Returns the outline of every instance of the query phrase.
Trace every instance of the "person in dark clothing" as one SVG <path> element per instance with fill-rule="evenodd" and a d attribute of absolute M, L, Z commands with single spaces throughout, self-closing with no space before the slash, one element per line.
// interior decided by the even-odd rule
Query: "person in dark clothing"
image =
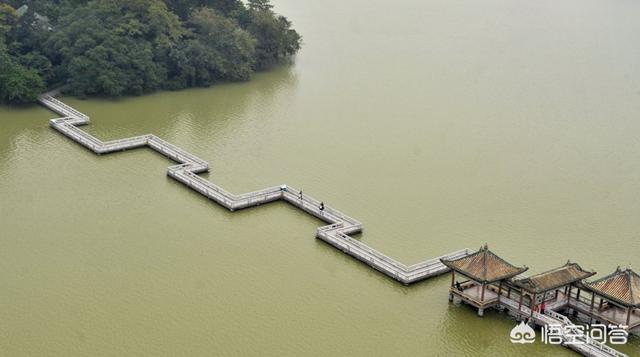
<path fill-rule="evenodd" d="M 303 192 L 304 191 L 300 190 L 299 195 L 299 199 L 302 200 L 303 200 Z"/>
<path fill-rule="evenodd" d="M 319 207 L 320 211 L 324 211 L 324 207 L 325 209 L 324 204 L 322 201 L 320 204 L 320 209 Z"/>
<path fill-rule="evenodd" d="M 463 290 L 459 281 L 456 281 L 455 284 L 457 290 L 459 291 L 463 291 Z"/>

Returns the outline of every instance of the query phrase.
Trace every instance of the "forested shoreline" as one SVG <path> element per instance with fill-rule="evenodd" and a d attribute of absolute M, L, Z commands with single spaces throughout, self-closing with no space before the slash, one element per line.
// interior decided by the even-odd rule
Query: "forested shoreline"
<path fill-rule="evenodd" d="M 289 19 L 275 13 L 269 0 L 248 0 L 246 4 L 239 0 L 32 0 L 28 1 L 8 1 L 0 4 L 0 103 L 34 103 L 38 95 L 50 88 L 64 86 L 66 93 L 80 97 L 99 95 L 109 96 L 138 95 L 162 89 L 174 90 L 192 87 L 205 87 L 221 81 L 237 81 L 250 79 L 251 74 L 295 54 L 301 46 L 301 37 L 292 27 Z"/>

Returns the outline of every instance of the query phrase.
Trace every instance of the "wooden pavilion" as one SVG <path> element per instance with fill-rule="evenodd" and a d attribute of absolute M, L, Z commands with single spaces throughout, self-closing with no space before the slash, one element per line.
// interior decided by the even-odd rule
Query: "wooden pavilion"
<path fill-rule="evenodd" d="M 634 330 L 640 333 L 640 275 L 629 268 L 623 270 L 619 266 L 613 273 L 591 282 L 587 282 L 583 284 L 583 288 L 591 292 L 591 297 L 588 306 L 586 302 L 578 297 L 575 304 L 571 304 L 577 311 L 589 316 L 591 320 L 601 321 L 605 323 L 625 326 L 628 331 Z"/>
<path fill-rule="evenodd" d="M 508 285 L 508 297 L 511 297 L 511 289 L 515 290 L 519 295 L 518 299 L 519 301 L 518 310 L 520 311 L 523 304 L 529 307 L 532 316 L 534 311 L 541 311 L 547 308 L 553 310 L 567 304 L 571 290 L 583 280 L 597 274 L 594 272 L 585 270 L 578 264 L 569 261 L 562 266 L 525 278 L 513 281 L 513 283 Z"/>
<path fill-rule="evenodd" d="M 527 267 L 518 267 L 511 264 L 498 256 L 490 250 L 486 244 L 478 251 L 462 258 L 451 260 L 441 259 L 442 263 L 452 270 L 450 293 L 450 300 L 457 301 L 463 301 L 468 304 L 477 308 L 479 317 L 484 315 L 484 310 L 499 303 L 499 296 L 502 286 L 505 281 L 522 273 L 528 269 Z M 468 279 L 461 282 L 456 280 L 456 273 Z M 489 286 L 495 287 L 497 283 L 497 293 L 494 288 L 490 289 L 486 288 Z"/>

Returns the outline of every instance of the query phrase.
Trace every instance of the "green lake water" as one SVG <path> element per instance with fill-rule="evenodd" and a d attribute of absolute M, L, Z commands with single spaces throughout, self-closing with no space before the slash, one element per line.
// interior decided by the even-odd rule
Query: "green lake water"
<path fill-rule="evenodd" d="M 287 15 L 304 37 L 304 47 L 293 63 L 257 75 L 249 82 L 115 100 L 63 100 L 93 117 L 86 130 L 105 140 L 151 132 L 209 161 L 212 170 L 204 176 L 237 193 L 287 182 L 362 221 L 366 230 L 358 239 L 407 264 L 467 247 L 474 249 L 485 243 L 508 260 L 538 273 L 572 260 L 606 275 L 620 265 L 640 268 L 640 88 L 639 3 L 634 1 L 556 1 L 382 0 L 324 1 L 276 0 L 276 10 Z M 406 288 L 314 238 L 320 222 L 280 202 L 231 214 L 164 175 L 171 162 L 148 149 L 98 157 L 47 127 L 53 114 L 39 107 L 19 108 L 0 107 L 0 356 L 524 356 L 573 355 L 569 350 L 539 343 L 523 346 L 510 344 L 509 333 L 516 323 L 503 314 L 491 313 L 480 319 L 471 308 L 448 304 L 446 275 Z M 638 338 L 620 350 L 640 357 Z"/>

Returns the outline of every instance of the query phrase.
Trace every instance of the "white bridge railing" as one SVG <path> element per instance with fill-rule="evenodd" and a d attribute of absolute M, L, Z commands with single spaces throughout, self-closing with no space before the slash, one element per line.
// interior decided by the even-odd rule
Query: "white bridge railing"
<path fill-rule="evenodd" d="M 567 336 L 564 329 L 561 332 L 565 339 L 574 339 L 581 343 L 599 351 L 606 353 L 607 355 L 619 357 L 628 357 L 628 356 L 594 339 L 587 335 L 581 330 L 579 330 L 569 318 L 561 314 L 551 310 L 546 310 L 544 314 L 559 321 L 563 327 L 568 329 L 572 332 L 571 336 Z"/>
<path fill-rule="evenodd" d="M 362 231 L 362 224 L 357 220 L 306 194 L 301 195 L 299 191 L 286 185 L 276 186 L 238 195 L 234 195 L 216 184 L 201 177 L 196 174 L 208 170 L 208 163 L 183 149 L 152 134 L 120 139 L 104 142 L 75 126 L 89 123 L 89 117 L 50 95 L 42 95 L 39 100 L 44 106 L 64 116 L 50 121 L 51 126 L 68 137 L 98 154 L 104 154 L 146 146 L 179 163 L 168 168 L 167 174 L 188 187 L 227 208 L 233 210 L 256 206 L 277 200 L 283 200 L 330 224 L 317 229 L 317 237 L 364 262 L 391 277 L 403 283 L 408 284 L 449 271 L 440 261 L 440 258 L 459 258 L 471 253 L 466 249 L 408 266 L 348 236 Z"/>
<path fill-rule="evenodd" d="M 469 248 L 407 266 L 349 236 L 362 230 L 362 224 L 356 220 L 314 198 L 300 192 L 286 185 L 271 187 L 256 191 L 237 195 L 232 194 L 216 184 L 201 177 L 196 174 L 208 170 L 208 163 L 194 155 L 152 134 L 103 142 L 75 126 L 89 123 L 89 117 L 49 95 L 42 95 L 39 100 L 45 107 L 64 116 L 50 121 L 52 127 L 75 141 L 99 154 L 147 146 L 179 163 L 168 168 L 167 174 L 190 188 L 223 206 L 231 210 L 255 206 L 277 200 L 283 200 L 329 223 L 317 229 L 317 237 L 387 275 L 405 284 L 409 284 L 429 277 L 447 272 L 448 268 L 441 263 L 440 258 L 455 259 L 471 254 Z M 578 338 L 583 340 L 585 346 L 603 356 L 623 357 L 627 356 L 587 336 L 578 334 Z M 571 322 L 567 317 L 552 311 L 548 311 L 543 314 L 534 312 L 533 317 L 545 324 L 559 323 L 565 326 L 572 326 Z M 500 297 L 501 303 L 526 315 L 531 315 L 531 310 L 510 299 Z"/>

